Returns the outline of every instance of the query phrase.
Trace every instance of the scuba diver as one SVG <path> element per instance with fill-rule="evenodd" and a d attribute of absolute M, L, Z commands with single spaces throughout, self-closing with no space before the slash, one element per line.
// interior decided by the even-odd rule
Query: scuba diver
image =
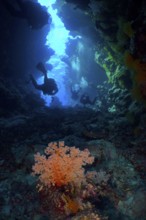
<path fill-rule="evenodd" d="M 88 104 L 90 105 L 94 105 L 97 99 L 97 97 L 94 98 L 93 101 L 91 101 L 89 96 L 87 94 L 83 94 L 80 99 L 80 104 L 81 102 L 84 106 Z"/>
<path fill-rule="evenodd" d="M 37 69 L 43 73 L 44 77 L 44 83 L 40 85 L 38 84 L 37 83 L 33 76 L 34 75 L 30 75 L 30 79 L 32 82 L 32 83 L 37 90 L 41 90 L 42 91 L 44 95 L 54 95 L 58 92 L 58 88 L 56 83 L 54 79 L 50 78 L 47 77 L 47 71 L 44 66 L 41 62 L 39 62 L 36 67 Z"/>
<path fill-rule="evenodd" d="M 77 100 L 79 97 L 79 93 L 80 95 L 81 88 L 79 84 L 73 84 L 75 85 L 71 86 L 71 97 L 73 100 Z"/>
<path fill-rule="evenodd" d="M 29 26 L 33 29 L 39 29 L 43 27 L 43 26 L 51 23 L 51 18 L 49 13 L 43 9 L 43 7 L 38 3 L 29 1 L 17 0 L 16 1 L 19 8 L 20 9 L 16 9 L 12 4 L 7 1 L 9 0 L 2 0 L 3 5 L 4 5 L 7 10 L 12 16 L 24 19 L 28 20 L 27 21 Z"/>

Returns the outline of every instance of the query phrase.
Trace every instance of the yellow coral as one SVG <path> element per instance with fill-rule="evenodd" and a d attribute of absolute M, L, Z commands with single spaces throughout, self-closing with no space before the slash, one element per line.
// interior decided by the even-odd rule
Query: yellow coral
<path fill-rule="evenodd" d="M 64 207 L 66 215 L 72 214 L 76 214 L 79 210 L 81 206 L 80 205 L 78 201 L 74 199 L 72 199 L 67 195 L 63 194 L 62 197 L 63 200 L 65 204 Z"/>
<path fill-rule="evenodd" d="M 87 149 L 83 150 L 85 151 L 80 151 L 78 148 L 65 146 L 63 141 L 58 143 L 60 144 L 54 143 L 50 143 L 46 149 L 45 150 L 45 155 L 40 155 L 39 153 L 35 154 L 35 164 L 32 169 L 33 169 L 33 174 L 35 175 L 39 175 L 40 185 L 40 187 L 45 186 L 49 187 L 54 186 L 59 187 L 64 186 L 69 184 L 73 184 L 76 186 L 80 186 L 84 181 L 85 183 L 86 179 L 83 166 L 87 164 L 92 164 L 95 158 L 91 156 L 89 150 Z"/>
<path fill-rule="evenodd" d="M 133 95 L 138 99 L 145 101 L 146 95 L 146 67 L 146 63 L 142 62 L 141 63 L 139 59 L 135 59 L 129 52 L 126 52 L 124 57 L 125 59 L 125 63 L 127 67 L 131 70 L 132 70 L 133 89 L 132 90 Z"/>
<path fill-rule="evenodd" d="M 132 55 L 130 53 L 126 52 L 125 55 L 125 63 L 128 68 L 134 72 L 134 78 L 137 83 L 140 83 L 146 80 L 146 63 L 139 62 L 141 61 L 138 59 L 134 59 Z"/>

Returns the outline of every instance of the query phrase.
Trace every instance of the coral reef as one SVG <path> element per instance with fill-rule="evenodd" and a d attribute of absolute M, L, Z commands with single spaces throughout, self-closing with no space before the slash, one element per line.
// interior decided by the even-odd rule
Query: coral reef
<path fill-rule="evenodd" d="M 45 207 L 52 217 L 53 218 L 57 215 L 57 220 L 59 215 L 61 220 L 63 217 L 72 215 L 70 214 L 75 214 L 82 210 L 89 208 L 92 209 L 92 204 L 87 203 L 86 199 L 92 195 L 95 194 L 94 190 L 88 189 L 90 188 L 88 184 L 89 181 L 92 181 L 92 176 L 94 175 L 89 175 L 90 172 L 88 170 L 88 177 L 86 176 L 84 167 L 88 164 L 92 164 L 94 160 L 94 157 L 90 155 L 90 153 L 87 148 L 82 151 L 77 148 L 73 147 L 64 146 L 64 142 L 58 142 L 60 143 L 54 142 L 56 143 L 50 143 L 45 150 L 45 155 L 41 156 L 38 152 L 35 156 L 35 165 L 32 167 L 33 171 L 33 175 L 39 175 L 39 182 L 37 186 L 38 190 L 41 194 L 41 198 L 43 198 L 43 208 Z"/>

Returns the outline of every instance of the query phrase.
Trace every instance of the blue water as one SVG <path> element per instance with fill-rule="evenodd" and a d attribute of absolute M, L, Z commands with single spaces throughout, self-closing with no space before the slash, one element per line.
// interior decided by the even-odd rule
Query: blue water
<path fill-rule="evenodd" d="M 59 88 L 59 92 L 56 95 L 56 96 L 64 106 L 70 105 L 71 101 L 70 95 L 65 85 L 65 79 L 64 79 L 66 75 L 67 66 L 64 62 L 60 61 L 63 56 L 67 56 L 65 52 L 66 48 L 66 45 L 70 38 L 70 33 L 65 27 L 63 23 L 57 14 L 57 9 L 53 9 L 53 4 L 57 1 L 55 0 L 38 0 L 38 1 L 42 6 L 46 6 L 49 13 L 51 14 L 52 20 L 51 26 L 46 37 L 46 46 L 52 48 L 55 52 L 55 53 L 47 62 L 47 63 L 51 63 L 53 65 L 53 69 L 52 70 L 48 72 L 48 77 L 53 78 L 55 79 Z M 41 93 L 41 95 L 45 100 L 47 105 L 50 105 L 51 101 L 51 97 L 42 95 Z M 38 83 L 43 83 L 43 77 L 38 78 Z"/>

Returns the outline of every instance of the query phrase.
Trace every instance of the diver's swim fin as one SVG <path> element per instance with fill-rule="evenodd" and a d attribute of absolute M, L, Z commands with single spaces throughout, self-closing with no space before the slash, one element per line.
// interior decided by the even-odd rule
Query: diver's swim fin
<path fill-rule="evenodd" d="M 36 66 L 37 69 L 43 73 L 46 74 L 47 70 L 46 71 L 45 67 L 42 62 L 39 62 Z"/>

